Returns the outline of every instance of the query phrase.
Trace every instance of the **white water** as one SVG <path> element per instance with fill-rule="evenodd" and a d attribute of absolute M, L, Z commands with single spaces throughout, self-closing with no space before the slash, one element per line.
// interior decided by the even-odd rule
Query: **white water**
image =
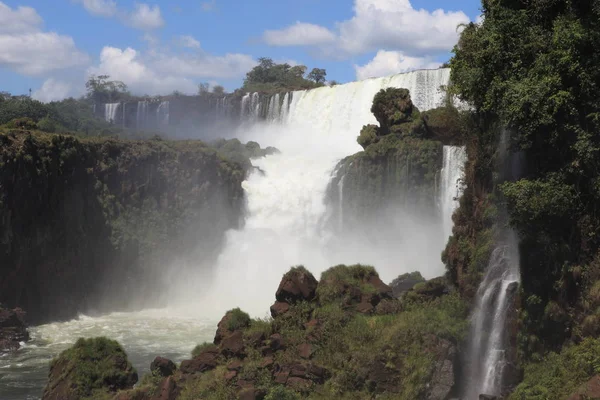
<path fill-rule="evenodd" d="M 401 245 L 391 242 L 374 244 L 353 238 L 353 243 L 334 243 L 331 232 L 324 225 L 326 207 L 325 194 L 334 167 L 341 158 L 362 150 L 355 140 L 363 124 L 377 123 L 370 110 L 374 95 L 381 89 L 389 87 L 400 87 L 409 89 L 416 105 L 422 111 L 441 105 L 445 97 L 439 87 L 448 83 L 449 69 L 415 72 L 293 93 L 288 111 L 283 104 L 280 113 L 288 113 L 284 124 L 261 124 L 237 134 L 241 141 L 254 140 L 261 144 L 277 147 L 282 152 L 252 161 L 265 173 L 253 173 L 243 184 L 247 199 L 248 212 L 244 229 L 228 231 L 225 248 L 219 257 L 214 276 L 187 277 L 179 293 L 184 304 L 191 300 L 187 293 L 210 279 L 212 284 L 200 297 L 200 301 L 211 302 L 214 318 L 218 318 L 228 309 L 239 306 L 254 316 L 265 316 L 274 300 L 274 294 L 282 275 L 293 265 L 303 264 L 317 276 L 328 267 L 340 263 L 367 263 L 375 265 L 384 280 L 391 280 L 401 273 L 421 269 L 430 277 L 442 274 L 444 269 L 438 257 L 443 245 L 436 249 L 424 245 L 429 239 L 425 233 L 415 231 L 413 236 L 424 244 L 413 255 L 412 263 L 404 256 L 404 265 L 399 261 Z M 260 106 L 257 95 L 253 94 L 243 99 L 243 115 L 255 120 Z M 410 216 L 399 213 L 394 218 L 418 228 L 418 221 L 407 222 Z M 425 252 L 437 260 L 433 268 L 424 256 Z"/>
<path fill-rule="evenodd" d="M 162 101 L 157 108 L 156 113 L 157 122 L 159 126 L 162 125 L 164 126 L 169 125 L 170 116 L 170 112 L 169 109 L 170 105 L 169 101 Z"/>
<path fill-rule="evenodd" d="M 136 129 L 139 130 L 144 128 L 146 124 L 147 117 L 148 111 L 148 101 L 138 101 L 137 105 L 136 120 Z"/>
<path fill-rule="evenodd" d="M 32 340 L 14 354 L 0 354 L 0 400 L 39 399 L 46 382 L 48 371 L 48 364 L 52 358 L 70 346 L 80 337 L 90 337 L 105 336 L 118 341 L 123 346 L 140 377 L 149 371 L 150 362 L 158 355 L 169 358 L 176 362 L 190 357 L 190 353 L 194 346 L 205 341 L 212 341 L 216 330 L 215 321 L 195 318 L 179 314 L 174 310 L 149 310 L 133 313 L 114 313 L 99 317 L 82 316 L 78 319 L 62 323 L 55 323 L 29 328 Z"/>
<path fill-rule="evenodd" d="M 115 123 L 117 111 L 120 104 L 121 103 L 108 103 L 104 105 L 105 107 L 105 112 L 104 116 L 106 121 L 111 123 Z"/>
<path fill-rule="evenodd" d="M 506 320 L 512 299 L 507 290 L 511 284 L 520 282 L 519 260 L 516 235 L 510 230 L 507 240 L 496 247 L 492 253 L 485 276 L 476 295 L 476 306 L 472 315 L 467 379 L 466 400 L 476 400 L 480 394 L 501 395 L 503 371 L 507 364 L 506 353 L 509 338 L 506 333 Z"/>
<path fill-rule="evenodd" d="M 459 199 L 462 194 L 462 189 L 461 180 L 464 175 L 464 166 L 467 159 L 466 150 L 464 146 L 443 146 L 443 166 L 441 171 L 440 188 L 440 206 L 442 211 L 444 240 L 447 240 L 452 234 L 453 221 L 452 220 L 452 214 L 459 204 Z"/>

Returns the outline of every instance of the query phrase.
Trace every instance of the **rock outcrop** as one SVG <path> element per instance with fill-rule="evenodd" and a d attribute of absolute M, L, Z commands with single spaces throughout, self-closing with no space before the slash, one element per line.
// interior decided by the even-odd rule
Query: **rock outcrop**
<path fill-rule="evenodd" d="M 20 342 L 25 342 L 29 340 L 29 335 L 25 321 L 25 312 L 19 308 L 13 310 L 5 309 L 0 304 L 0 352 L 17 350 L 20 346 Z"/>
<path fill-rule="evenodd" d="M 126 354 L 117 342 L 104 338 L 95 338 L 91 339 L 79 339 L 75 345 L 69 349 L 64 351 L 50 363 L 49 380 L 42 397 L 43 400 L 75 400 L 92 397 L 107 397 L 112 393 L 116 393 L 120 390 L 131 389 L 138 379 L 137 373 L 128 360 Z"/>
<path fill-rule="evenodd" d="M 421 272 L 416 271 L 411 273 L 406 273 L 399 276 L 392 281 L 389 286 L 392 288 L 393 296 L 396 298 L 400 298 L 404 293 L 413 288 L 416 284 L 420 283 L 425 282 L 425 280 L 420 273 Z"/>

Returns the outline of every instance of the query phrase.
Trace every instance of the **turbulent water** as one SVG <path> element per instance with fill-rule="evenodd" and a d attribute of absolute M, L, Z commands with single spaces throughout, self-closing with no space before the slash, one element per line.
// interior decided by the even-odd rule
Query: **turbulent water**
<path fill-rule="evenodd" d="M 48 360 L 80 337 L 108 336 L 121 342 L 138 370 L 144 372 L 155 355 L 164 355 L 178 361 L 187 356 L 195 344 L 212 339 L 217 321 L 226 310 L 238 306 L 255 316 L 266 317 L 282 275 L 293 265 L 303 264 L 317 275 L 326 268 L 339 263 L 366 263 L 375 265 L 386 282 L 404 272 L 427 269 L 430 257 L 439 261 L 423 274 L 431 278 L 444 272 L 438 257 L 444 243 L 433 245 L 427 232 L 419 230 L 420 221 L 412 221 L 409 210 L 399 211 L 389 219 L 399 226 L 409 227 L 411 239 L 422 243 L 411 259 L 403 258 L 405 250 L 397 237 L 392 234 L 386 242 L 372 243 L 348 238 L 336 241 L 327 225 L 325 195 L 334 167 L 341 158 L 362 150 L 355 140 L 362 126 L 376 121 L 370 110 L 373 97 L 380 89 L 390 87 L 408 88 L 415 104 L 421 110 L 431 109 L 444 103 L 444 94 L 439 88 L 448 83 L 449 69 L 410 72 L 409 73 L 305 91 L 289 93 L 269 101 L 270 122 L 257 123 L 261 105 L 258 94 L 249 94 L 242 99 L 241 115 L 249 123 L 230 135 L 243 141 L 254 140 L 265 146 L 275 146 L 282 152 L 254 160 L 253 164 L 260 169 L 250 175 L 243 184 L 247 199 L 247 217 L 243 229 L 228 231 L 225 245 L 213 269 L 197 266 L 197 273 L 181 276 L 181 280 L 170 282 L 173 303 L 170 310 L 112 314 L 101 317 L 85 317 L 65 323 L 40 326 L 32 329 L 34 340 L 15 355 L 0 357 L 0 400 L 36 398 L 44 386 Z M 460 174 L 460 157 L 453 157 L 447 188 L 442 190 L 444 198 L 454 195 L 453 179 Z M 158 122 L 168 123 L 169 103 L 160 105 L 156 113 Z M 107 105 L 107 115 L 117 112 L 112 105 Z M 184 310 L 179 318 L 174 310 Z M 448 213 L 456 203 L 449 203 Z"/>
<path fill-rule="evenodd" d="M 212 341 L 215 331 L 215 321 L 178 314 L 177 310 L 166 309 L 162 310 L 149 310 L 133 313 L 115 313 L 98 317 L 82 316 L 78 319 L 62 323 L 54 323 L 30 328 L 32 340 L 14 354 L 0 354 L 0 400 L 12 400 L 39 399 L 46 382 L 49 361 L 61 351 L 69 347 L 80 337 L 90 337 L 105 336 L 116 340 L 123 345 L 130 359 L 140 376 L 149 371 L 150 362 L 158 355 L 170 358 L 174 361 L 180 361 L 190 357 L 190 353 L 194 346 L 205 341 Z"/>

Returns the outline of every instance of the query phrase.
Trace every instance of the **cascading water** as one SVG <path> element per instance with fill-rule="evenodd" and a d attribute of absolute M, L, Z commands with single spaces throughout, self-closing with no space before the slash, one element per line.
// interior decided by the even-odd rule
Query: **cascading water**
<path fill-rule="evenodd" d="M 509 336 L 507 326 L 507 320 L 520 279 L 519 259 L 516 234 L 512 231 L 508 231 L 507 238 L 500 242 L 492 252 L 485 276 L 477 291 L 476 298 L 476 305 L 472 315 L 468 364 L 466 376 L 465 400 L 478 400 L 480 394 L 499 396 L 503 395 L 502 386 L 505 378 L 510 370 L 510 361 L 507 355 L 509 347 Z"/>
<path fill-rule="evenodd" d="M 273 294 L 281 277 L 292 265 L 303 264 L 316 274 L 335 264 L 360 262 L 375 265 L 384 280 L 390 280 L 402 272 L 393 257 L 383 257 L 381 249 L 368 243 L 355 246 L 344 246 L 334 249 L 330 246 L 331 232 L 323 228 L 322 222 L 326 212 L 325 195 L 332 171 L 341 158 L 362 150 L 355 139 L 363 125 L 377 122 L 370 110 L 374 95 L 381 89 L 389 87 L 408 88 L 415 99 L 415 105 L 422 111 L 442 105 L 446 95 L 439 88 L 448 83 L 449 69 L 415 72 L 293 93 L 286 119 L 282 124 L 265 124 L 244 131 L 239 140 L 255 140 L 261 144 L 275 146 L 282 152 L 256 160 L 252 163 L 264 173 L 252 173 L 243 184 L 247 199 L 247 215 L 244 229 L 228 232 L 226 244 L 218 260 L 211 287 L 205 291 L 203 299 L 211 304 L 216 319 L 226 310 L 243 304 L 245 310 L 256 316 L 264 316 L 273 300 Z M 178 290 L 176 295 L 188 292 L 207 280 L 205 275 L 195 281 L 187 277 L 183 285 L 187 290 Z M 241 102 L 250 104 L 249 110 L 257 110 L 259 95 L 253 94 Z M 438 262 L 428 275 L 440 275 L 443 271 L 443 266 Z M 285 101 L 279 113 L 286 113 Z M 190 304 L 187 296 L 180 302 Z"/>
<path fill-rule="evenodd" d="M 169 125 L 170 115 L 169 108 L 170 104 L 169 101 L 162 101 L 157 108 L 156 112 L 156 116 L 158 125 L 166 126 Z"/>
<path fill-rule="evenodd" d="M 138 101 L 137 105 L 136 120 L 136 129 L 139 130 L 143 129 L 145 126 L 148 113 L 148 101 Z"/>
<path fill-rule="evenodd" d="M 105 109 L 105 111 L 104 116 L 106 121 L 110 123 L 115 123 L 118 109 L 120 103 L 108 103 L 104 105 Z"/>
<path fill-rule="evenodd" d="M 443 146 L 443 166 L 440 175 L 440 205 L 443 221 L 443 232 L 445 241 L 451 235 L 453 226 L 452 215 L 454 211 L 458 206 L 460 197 L 462 193 L 462 189 L 461 180 L 464 174 L 464 166 L 467 159 L 466 148 L 463 146 Z"/>

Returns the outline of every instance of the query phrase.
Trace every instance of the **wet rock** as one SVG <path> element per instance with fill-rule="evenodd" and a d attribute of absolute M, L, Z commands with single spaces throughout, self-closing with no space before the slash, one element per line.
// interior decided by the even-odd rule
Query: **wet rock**
<path fill-rule="evenodd" d="M 180 367 L 180 371 L 185 374 L 199 373 L 214 369 L 217 367 L 219 354 L 217 350 L 211 349 L 201 353 L 192 360 L 183 360 Z"/>
<path fill-rule="evenodd" d="M 407 273 L 399 276 L 391 282 L 390 286 L 392 290 L 392 294 L 395 298 L 399 298 L 406 292 L 411 289 L 417 284 L 425 281 L 420 272 L 416 271 L 411 273 Z"/>
<path fill-rule="evenodd" d="M 12 310 L 5 309 L 0 306 L 0 352 L 17 350 L 20 346 L 20 342 L 25 342 L 29 340 L 29 336 L 25 320 L 25 312 L 19 308 Z"/>
<path fill-rule="evenodd" d="M 154 373 L 160 376 L 167 377 L 173 375 L 177 368 L 175 364 L 171 360 L 161 357 L 157 357 L 151 362 L 150 370 Z"/>
<path fill-rule="evenodd" d="M 292 304 L 298 301 L 310 301 L 315 298 L 318 282 L 312 274 L 303 267 L 295 267 L 285 274 L 281 281 L 276 293 L 276 298 L 278 302 L 283 302 Z"/>
<path fill-rule="evenodd" d="M 277 301 L 277 302 L 273 304 L 270 308 L 271 315 L 274 319 L 275 318 L 285 313 L 289 310 L 290 306 L 288 303 L 284 302 Z"/>

